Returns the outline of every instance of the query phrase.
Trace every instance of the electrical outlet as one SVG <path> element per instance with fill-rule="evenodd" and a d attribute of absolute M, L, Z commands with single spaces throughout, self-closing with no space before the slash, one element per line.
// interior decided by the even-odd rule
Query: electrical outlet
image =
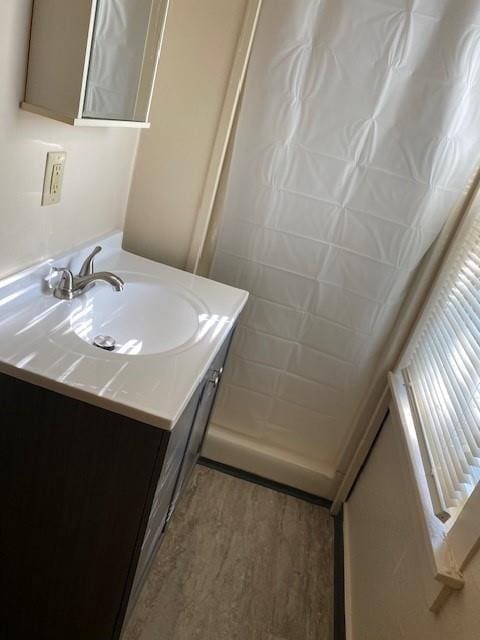
<path fill-rule="evenodd" d="M 46 206 L 58 203 L 61 199 L 61 195 L 64 170 L 66 159 L 66 152 L 48 152 L 47 156 L 44 179 L 42 199 L 42 206 Z"/>

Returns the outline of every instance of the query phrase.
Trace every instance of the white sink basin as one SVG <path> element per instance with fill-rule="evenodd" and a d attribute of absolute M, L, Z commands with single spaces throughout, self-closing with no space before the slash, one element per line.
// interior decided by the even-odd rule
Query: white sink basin
<path fill-rule="evenodd" d="M 115 292 L 108 285 L 98 283 L 83 295 L 69 303 L 72 307 L 70 315 L 70 327 L 79 338 L 92 345 L 98 336 L 110 336 L 116 341 L 113 353 L 128 355 L 162 354 L 187 347 L 194 342 L 199 330 L 200 322 L 207 309 L 188 292 L 176 287 L 168 286 L 152 278 L 144 277 L 139 279 L 138 274 L 121 273 L 117 274 L 125 280 L 125 286 L 122 292 Z"/>
<path fill-rule="evenodd" d="M 214 357 L 231 330 L 248 297 L 247 292 L 146 259 L 122 250 L 122 233 L 114 233 L 85 247 L 48 260 L 0 281 L 0 372 L 160 428 L 172 429 L 201 381 L 205 376 Z M 126 283 L 124 290 L 118 293 L 105 283 L 100 283 L 74 300 L 59 300 L 52 295 L 52 265 L 66 265 L 76 274 L 85 258 L 99 243 L 104 247 L 96 263 L 96 271 L 109 271 L 119 275 Z M 93 339 L 99 335 L 111 335 L 116 341 L 115 352 L 106 351 L 93 345 Z"/>

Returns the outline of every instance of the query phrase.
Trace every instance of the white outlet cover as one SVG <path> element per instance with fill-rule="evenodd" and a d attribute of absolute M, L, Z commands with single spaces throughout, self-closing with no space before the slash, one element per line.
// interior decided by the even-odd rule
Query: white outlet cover
<path fill-rule="evenodd" d="M 66 159 L 66 152 L 48 152 L 45 169 L 44 182 L 42 196 L 42 206 L 47 206 L 60 202 L 61 196 L 64 170 Z"/>

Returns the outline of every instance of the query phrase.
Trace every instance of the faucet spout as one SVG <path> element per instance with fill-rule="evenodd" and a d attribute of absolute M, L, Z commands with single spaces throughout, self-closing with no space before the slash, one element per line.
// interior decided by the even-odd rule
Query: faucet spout
<path fill-rule="evenodd" d="M 94 259 L 97 254 L 102 250 L 102 246 L 96 246 L 86 259 L 84 261 L 81 267 L 78 275 L 82 277 L 85 276 L 90 275 L 94 273 Z"/>
<path fill-rule="evenodd" d="M 118 276 L 110 272 L 97 272 L 84 276 L 80 276 L 74 277 L 74 289 L 82 291 L 91 284 L 97 281 L 101 281 L 111 285 L 115 291 L 120 292 L 124 286 L 124 281 Z"/>
<path fill-rule="evenodd" d="M 122 291 L 125 282 L 120 277 L 113 273 L 105 271 L 94 272 L 93 267 L 93 260 L 95 256 L 101 249 L 98 245 L 87 258 L 83 264 L 79 274 L 75 277 L 68 268 L 57 268 L 57 273 L 61 275 L 60 280 L 53 293 L 56 298 L 64 300 L 70 300 L 81 295 L 98 281 L 101 281 L 111 285 L 114 290 L 118 292 Z"/>

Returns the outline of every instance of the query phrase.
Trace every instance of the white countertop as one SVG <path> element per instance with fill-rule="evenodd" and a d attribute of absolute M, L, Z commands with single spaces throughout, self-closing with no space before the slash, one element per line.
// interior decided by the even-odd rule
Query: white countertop
<path fill-rule="evenodd" d="M 0 282 L 0 372 L 4 373 L 160 428 L 172 429 L 246 303 L 247 292 L 139 257 L 121 249 L 122 233 L 115 233 L 65 255 L 44 262 Z M 122 296 L 128 289 L 129 281 L 149 281 L 179 291 L 198 313 L 197 325 L 191 338 L 163 353 L 123 354 L 101 350 L 78 337 L 72 327 L 71 317 L 83 297 L 70 301 L 61 301 L 55 298 L 47 284 L 52 265 L 68 267 L 77 272 L 82 261 L 97 243 L 104 249 L 97 257 L 95 271 L 113 271 L 126 281 L 124 292 L 116 293 L 103 283 L 96 285 L 95 296 Z M 168 330 L 175 318 L 170 307 L 163 329 Z M 141 309 L 128 309 L 139 317 L 139 327 L 146 324 Z M 156 313 L 155 328 L 161 324 L 161 314 Z"/>

